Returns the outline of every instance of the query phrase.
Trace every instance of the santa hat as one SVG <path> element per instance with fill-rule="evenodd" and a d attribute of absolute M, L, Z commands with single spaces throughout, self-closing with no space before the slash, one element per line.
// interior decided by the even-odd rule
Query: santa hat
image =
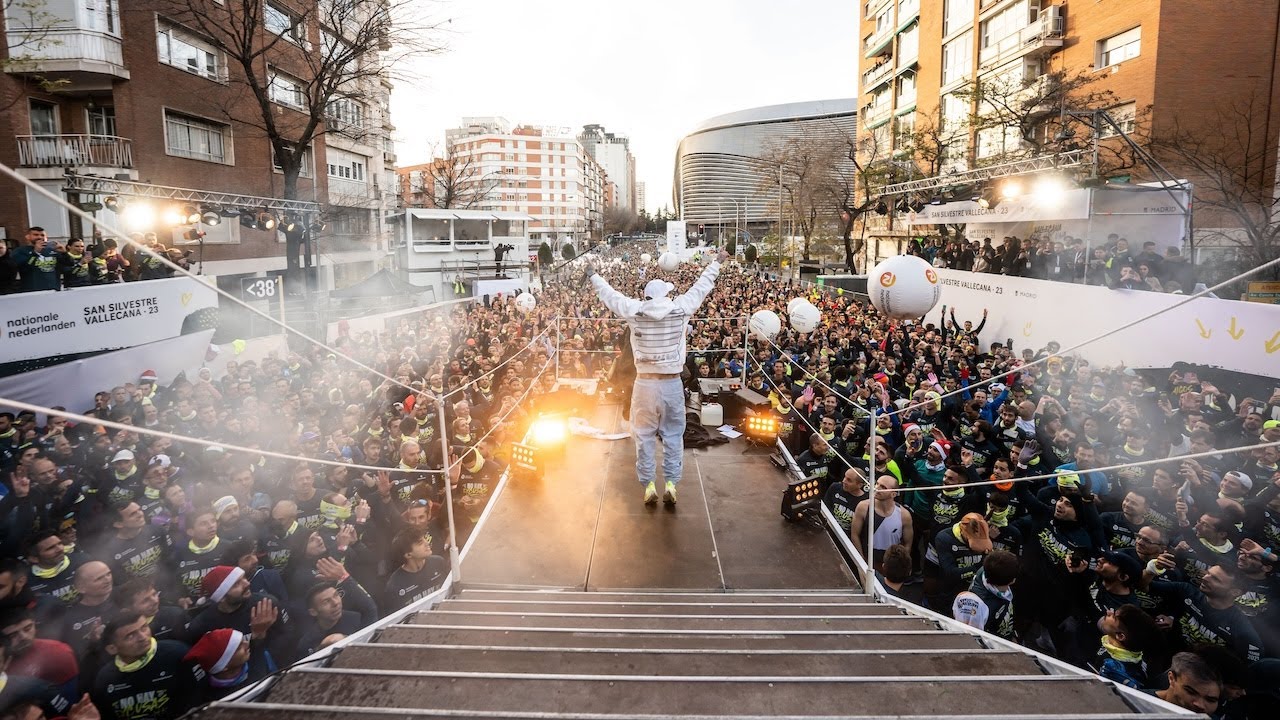
<path fill-rule="evenodd" d="M 929 447 L 936 450 L 944 460 L 950 455 L 951 443 L 943 439 L 936 439 Z"/>
<path fill-rule="evenodd" d="M 204 577 L 201 582 L 201 589 L 211 602 L 220 602 L 230 590 L 246 573 L 239 567 L 221 565 L 214 567 Z"/>
<path fill-rule="evenodd" d="M 241 645 L 244 639 L 244 634 L 240 631 L 228 628 L 220 628 L 205 633 L 191 648 L 183 659 L 198 664 L 206 673 L 213 674 L 226 670 L 235 652 Z"/>
<path fill-rule="evenodd" d="M 914 430 L 920 430 L 919 426 L 913 423 L 904 423 L 902 426 L 903 435 L 905 436 L 910 434 Z"/>
<path fill-rule="evenodd" d="M 156 383 L 158 378 L 157 373 L 153 370 L 148 369 L 141 374 L 139 380 L 142 383 Z"/>

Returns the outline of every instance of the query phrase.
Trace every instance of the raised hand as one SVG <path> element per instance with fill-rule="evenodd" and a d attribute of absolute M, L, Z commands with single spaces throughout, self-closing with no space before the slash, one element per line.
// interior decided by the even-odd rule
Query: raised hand
<path fill-rule="evenodd" d="M 268 631 L 278 619 L 279 611 L 271 600 L 264 598 L 251 609 L 250 626 L 252 638 L 258 640 L 264 639 Z"/>

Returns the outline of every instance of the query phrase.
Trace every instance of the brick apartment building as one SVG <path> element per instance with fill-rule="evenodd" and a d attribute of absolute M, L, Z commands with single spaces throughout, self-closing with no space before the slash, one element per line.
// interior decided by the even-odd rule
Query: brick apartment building
<path fill-rule="evenodd" d="M 546 240 L 554 247 L 573 242 L 580 248 L 603 237 L 604 211 L 613 205 L 617 197 L 609 188 L 615 187 L 601 163 L 566 128 L 548 128 L 525 125 L 513 126 L 501 117 L 464 117 L 462 126 L 445 131 L 451 155 L 448 159 L 438 158 L 429 163 L 401 166 L 398 171 L 403 202 L 409 207 L 431 207 L 443 193 L 424 190 L 424 183 L 430 183 L 433 177 L 452 177 L 460 185 L 471 209 L 519 212 L 533 217 L 529 227 L 531 248 Z M 449 162 L 456 163 L 452 175 L 442 167 Z"/>
<path fill-rule="evenodd" d="M 1149 128 L 1167 127 L 1175 116 L 1182 127 L 1208 126 L 1217 107 L 1253 100 L 1258 113 L 1264 113 L 1270 153 L 1280 140 L 1280 94 L 1276 89 L 1280 4 L 1232 0 L 1208 3 L 1187 0 L 861 0 L 859 57 L 860 131 L 871 135 L 883 149 L 901 145 L 903 136 L 928 118 L 939 117 L 950 140 L 941 172 L 964 171 L 1018 154 L 1022 149 L 1018 132 L 970 131 L 966 120 L 981 108 L 956 93 L 973 82 L 997 78 L 1027 86 L 1031 94 L 1049 71 L 1081 72 L 1097 78 L 1087 91 L 1110 90 L 1116 101 L 1106 110 L 1126 132 L 1134 130 L 1135 116 L 1144 118 Z M 1209 235 L 1227 222 L 1196 210 L 1196 235 Z M 1130 170 L 1135 181 L 1154 180 L 1142 165 Z M 1121 143 L 1113 129 L 1101 135 L 1104 143 Z M 888 219 L 878 219 L 882 231 Z"/>
<path fill-rule="evenodd" d="M 95 217 L 129 231 L 155 231 L 165 245 L 189 244 L 200 270 L 230 288 L 243 276 L 278 272 L 286 268 L 284 233 L 239 222 L 235 211 L 269 209 L 281 223 L 290 214 L 315 219 L 313 252 L 320 288 L 350 284 L 372 273 L 385 256 L 384 210 L 396 204 L 389 109 L 390 82 L 361 76 L 359 97 L 333 101 L 305 158 L 294 202 L 284 202 L 284 177 L 276 163 L 254 97 L 246 92 L 244 70 L 195 29 L 175 23 L 162 0 L 124 0 L 87 3 L 49 0 L 38 28 L 14 11 L 4 20 L 10 53 L 0 74 L 0 160 L 54 193 L 88 205 Z M 320 28 L 319 4 L 300 0 L 255 0 L 233 6 L 255 12 L 260 43 L 281 36 L 257 61 L 281 128 L 299 127 L 309 115 L 300 111 L 308 70 L 298 53 L 315 52 L 346 32 Z M 55 240 L 91 235 L 93 229 L 15 181 L 0 180 L 0 226 L 12 243 L 30 225 L 43 225 Z M 173 225 L 167 218 L 186 207 L 227 212 L 218 225 Z M 203 242 L 189 243 L 183 233 L 197 228 L 206 232 Z M 193 0 L 192 9 L 218 0 Z"/>

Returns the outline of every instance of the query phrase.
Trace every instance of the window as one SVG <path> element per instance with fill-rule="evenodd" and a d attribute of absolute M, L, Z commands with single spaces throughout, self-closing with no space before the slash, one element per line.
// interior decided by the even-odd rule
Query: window
<path fill-rule="evenodd" d="M 102 31 L 119 37 L 120 30 L 117 4 L 117 0 L 86 0 L 85 7 L 87 15 L 87 29 Z M 25 11 L 24 6 L 18 5 L 19 11 Z M 5 8 L 9 8 L 7 2 Z"/>
<path fill-rule="evenodd" d="M 305 41 L 305 32 L 301 22 L 297 20 L 286 10 L 268 2 L 263 4 L 264 26 L 270 32 L 296 44 L 303 45 Z"/>
<path fill-rule="evenodd" d="M 299 172 L 299 176 L 304 177 L 312 177 L 312 170 L 314 166 L 311 148 L 308 147 L 303 150 L 301 161 L 301 167 Z M 272 159 L 273 169 L 278 172 L 282 172 L 282 167 L 276 154 L 274 148 L 272 148 Z"/>
<path fill-rule="evenodd" d="M 917 23 L 910 28 L 899 35 L 899 68 L 906 67 L 918 58 L 919 44 L 919 24 Z"/>
<path fill-rule="evenodd" d="M 165 121 L 166 149 L 168 154 L 187 158 L 227 164 L 232 164 L 227 141 L 230 136 L 230 128 L 226 125 L 165 110 Z"/>
<path fill-rule="evenodd" d="M 366 181 L 366 171 L 368 159 L 362 156 L 335 148 L 329 147 L 327 151 L 327 173 L 330 178 L 337 178 L 362 183 Z"/>
<path fill-rule="evenodd" d="M 916 103 L 916 80 L 915 73 L 907 73 L 898 78 L 896 85 L 896 104 L 898 110 L 902 110 Z"/>
<path fill-rule="evenodd" d="M 96 106 L 86 109 L 87 126 L 91 135 L 106 136 L 116 136 L 116 122 L 114 106 Z"/>
<path fill-rule="evenodd" d="M 942 130 L 949 133 L 956 133 L 961 131 L 967 123 L 970 110 L 970 106 L 968 101 L 953 94 L 942 95 L 941 110 Z"/>
<path fill-rule="evenodd" d="M 363 104 L 350 98 L 340 98 L 329 103 L 326 112 L 326 118 L 340 126 L 334 129 L 342 130 L 343 126 L 357 128 L 365 127 L 366 108 Z"/>
<path fill-rule="evenodd" d="M 1098 43 L 1098 57 L 1097 68 L 1104 68 L 1138 56 L 1140 54 L 1141 26 L 1103 40 Z"/>
<path fill-rule="evenodd" d="M 158 57 L 160 62 L 212 80 L 221 80 L 224 75 L 219 53 L 213 46 L 181 28 L 177 26 L 162 22 L 158 25 L 157 34 Z"/>
<path fill-rule="evenodd" d="M 1136 129 L 1136 102 L 1132 102 L 1111 108 L 1107 112 L 1125 134 L 1132 134 Z M 1109 123 L 1105 123 L 1098 133 L 1100 138 L 1118 137 L 1120 133 Z"/>
<path fill-rule="evenodd" d="M 972 31 L 970 30 L 942 46 L 942 84 L 946 85 L 966 78 L 972 73 L 973 65 Z"/>
<path fill-rule="evenodd" d="M 943 36 L 946 37 L 972 24 L 974 5 L 972 0 L 945 0 L 943 20 Z"/>
<path fill-rule="evenodd" d="M 306 107 L 306 100 L 302 81 L 274 68 L 270 68 L 269 95 L 272 101 L 287 106 L 301 109 Z"/>

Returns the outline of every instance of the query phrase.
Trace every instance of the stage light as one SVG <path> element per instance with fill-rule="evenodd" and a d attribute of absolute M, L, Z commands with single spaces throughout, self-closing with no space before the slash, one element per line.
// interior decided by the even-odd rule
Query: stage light
<path fill-rule="evenodd" d="M 935 195 L 930 199 L 929 204 L 934 205 L 940 205 L 944 204 L 945 200 L 942 195 Z"/>
<path fill-rule="evenodd" d="M 195 224 L 201 222 L 202 214 L 200 209 L 192 205 L 185 205 L 182 210 L 185 220 L 185 224 Z"/>
<path fill-rule="evenodd" d="M 105 198 L 104 203 L 105 208 L 114 212 L 119 212 L 122 206 L 121 200 L 115 196 L 109 196 Z"/>
<path fill-rule="evenodd" d="M 779 424 L 778 419 L 770 414 L 757 414 L 745 416 L 742 430 L 749 440 L 766 443 L 772 443 L 778 438 Z"/>
<path fill-rule="evenodd" d="M 544 416 L 537 419 L 531 424 L 529 435 L 532 445 L 539 448 L 547 448 L 556 446 L 565 442 L 568 434 L 564 418 Z"/>
<path fill-rule="evenodd" d="M 240 216 L 242 211 L 236 208 L 227 206 L 223 206 L 215 210 L 222 218 L 236 218 Z"/>
<path fill-rule="evenodd" d="M 999 204 L 1000 198 L 995 188 L 991 186 L 986 186 L 979 195 L 976 201 L 979 207 L 983 209 L 993 209 Z"/>
<path fill-rule="evenodd" d="M 1008 178 L 1001 183 L 999 187 L 999 194 L 1002 200 L 1010 200 L 1021 196 L 1024 192 L 1024 187 L 1022 181 L 1016 178 Z"/>
<path fill-rule="evenodd" d="M 183 225 L 187 223 L 188 216 L 177 206 L 168 206 L 162 211 L 160 219 L 163 226 L 173 227 Z"/>
<path fill-rule="evenodd" d="M 880 215 L 887 215 L 889 211 L 889 207 L 883 199 L 879 199 L 875 207 L 875 212 Z"/>
<path fill-rule="evenodd" d="M 202 214 L 200 220 L 202 223 L 208 226 L 216 226 L 220 224 L 221 220 L 221 216 L 218 212 L 209 211 Z"/>
<path fill-rule="evenodd" d="M 281 226 L 282 230 L 287 233 L 292 232 L 298 227 L 298 221 L 292 216 L 285 216 L 284 220 Z"/>
<path fill-rule="evenodd" d="M 1068 187 L 1066 182 L 1059 175 L 1045 175 L 1036 180 L 1032 190 L 1032 197 L 1035 203 L 1042 207 L 1058 207 L 1064 202 Z"/>
<path fill-rule="evenodd" d="M 203 239 L 206 235 L 205 231 L 193 228 L 184 232 L 183 237 L 186 240 L 190 242 L 198 242 Z"/>
<path fill-rule="evenodd" d="M 910 207 L 907 199 L 903 196 L 895 205 L 895 210 L 900 213 L 905 213 L 910 211 Z"/>
<path fill-rule="evenodd" d="M 511 461 L 512 465 L 519 469 L 537 473 L 540 469 L 538 463 L 538 457 L 537 448 L 531 445 L 520 443 L 514 443 L 511 452 Z"/>
<path fill-rule="evenodd" d="M 256 222 L 259 229 L 270 231 L 275 229 L 277 224 L 277 219 L 270 212 L 263 210 L 256 215 Z"/>
<path fill-rule="evenodd" d="M 246 210 L 241 210 L 239 213 L 239 221 L 242 226 L 248 228 L 255 228 L 257 223 L 256 218 L 252 211 Z"/>
<path fill-rule="evenodd" d="M 910 209 L 914 212 L 918 213 L 924 210 L 926 203 L 919 199 L 916 199 L 909 204 Z"/>
<path fill-rule="evenodd" d="M 148 231 L 155 227 L 157 217 L 155 209 L 150 203 L 142 202 L 138 203 L 131 203 L 123 208 L 122 215 L 123 222 L 128 230 Z"/>
<path fill-rule="evenodd" d="M 809 512 L 816 510 L 821 503 L 823 494 L 822 481 L 818 478 L 807 478 L 807 479 L 790 482 L 782 497 L 781 510 L 782 516 L 788 520 L 796 520 L 800 519 Z"/>

